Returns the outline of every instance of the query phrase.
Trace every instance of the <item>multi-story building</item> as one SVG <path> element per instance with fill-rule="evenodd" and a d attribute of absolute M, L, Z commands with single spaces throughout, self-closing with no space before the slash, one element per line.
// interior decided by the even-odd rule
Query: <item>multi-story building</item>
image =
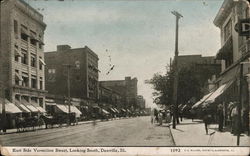
<path fill-rule="evenodd" d="M 250 55 L 250 37 L 244 36 L 240 36 L 238 32 L 235 29 L 240 19 L 245 19 L 250 18 L 250 7 L 249 3 L 245 0 L 240 1 L 228 0 L 224 0 L 222 5 L 214 20 L 214 24 L 220 29 L 221 35 L 221 48 L 217 54 L 217 59 L 223 60 L 223 69 L 220 75 L 215 82 L 215 86 L 218 88 L 217 91 L 224 88 L 224 92 L 222 93 L 220 97 L 217 97 L 211 101 L 223 103 L 224 107 L 226 113 L 225 120 L 229 120 L 230 113 L 228 111 L 230 101 L 231 102 L 238 102 L 242 101 L 242 108 L 243 116 L 249 116 L 249 77 L 246 76 L 250 73 L 250 63 L 249 59 Z M 244 130 L 247 126 L 249 132 L 249 118 L 247 119 L 243 117 L 242 120 Z M 240 78 L 242 75 L 243 78 L 239 84 Z M 241 67 L 243 71 L 241 75 Z M 241 86 L 242 88 L 241 92 L 240 90 Z M 241 66 L 242 62 L 244 64 Z"/>
<path fill-rule="evenodd" d="M 101 86 L 107 87 L 121 94 L 122 96 L 122 104 L 123 102 L 125 106 L 123 106 L 123 108 L 134 109 L 138 106 L 136 105 L 137 99 L 137 82 L 138 82 L 137 78 L 130 79 L 132 78 L 130 77 L 125 77 L 125 80 L 119 80 L 101 81 L 99 82 Z"/>
<path fill-rule="evenodd" d="M 214 20 L 214 24 L 220 29 L 221 41 L 221 46 L 215 58 L 222 61 L 222 70 L 217 78 L 213 78 L 209 80 L 210 84 L 215 88 L 208 94 L 203 97 L 207 96 L 206 100 L 203 101 L 203 105 L 214 107 L 221 103 L 224 107 L 225 117 L 225 124 L 227 124 L 230 119 L 230 109 L 234 108 L 232 107 L 231 103 L 239 104 L 242 100 L 242 109 L 243 115 L 242 122 L 244 126 L 243 127 L 249 130 L 249 118 L 244 118 L 249 116 L 249 82 L 250 63 L 249 59 L 250 53 L 250 40 L 249 36 L 240 36 L 237 30 L 237 24 L 240 19 L 245 19 L 250 18 L 250 7 L 249 3 L 245 0 L 241 0 L 237 1 L 233 0 L 224 0 L 224 1 Z M 208 105 L 212 103 L 214 105 Z M 242 69 L 242 73 L 240 72 Z M 243 77 L 242 79 L 239 77 Z"/>
<path fill-rule="evenodd" d="M 98 61 L 99 59 L 96 53 L 95 53 L 90 49 L 86 46 L 83 48 L 70 49 L 72 48 L 68 45 L 57 45 L 57 51 L 50 52 L 46 52 L 45 54 L 46 72 L 45 70 L 46 80 L 46 89 L 48 90 L 48 94 L 63 96 L 68 97 L 68 84 L 67 86 L 68 74 L 70 81 L 70 93 L 71 97 L 76 98 L 85 99 L 89 103 L 96 103 L 98 96 L 98 71 L 99 73 L 98 66 Z"/>
<path fill-rule="evenodd" d="M 22 0 L 9 0 L 1 2 L 1 37 L 1 56 L 0 60 L 1 64 L 1 75 L 4 83 L 5 93 L 5 98 L 16 104 L 24 103 L 28 104 L 30 103 L 37 106 L 45 107 L 45 79 L 44 72 L 45 68 L 43 46 L 43 38 L 46 25 L 43 21 L 43 16 L 28 4 Z"/>
<path fill-rule="evenodd" d="M 111 107 L 119 108 L 120 109 L 122 105 L 121 106 L 122 100 L 121 102 L 122 98 L 122 95 L 118 92 L 107 87 L 104 87 L 104 86 L 100 84 L 99 87 L 99 98 L 98 102 L 99 104 L 104 106 L 112 108 Z"/>

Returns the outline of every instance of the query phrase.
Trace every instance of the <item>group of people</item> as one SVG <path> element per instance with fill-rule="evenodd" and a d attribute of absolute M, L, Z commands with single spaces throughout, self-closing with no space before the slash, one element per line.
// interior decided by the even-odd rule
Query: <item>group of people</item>
<path fill-rule="evenodd" d="M 172 115 L 169 110 L 161 110 L 153 109 L 152 113 L 151 114 L 151 124 L 158 123 L 159 126 L 163 124 L 163 122 L 170 123 L 171 121 Z"/>
<path fill-rule="evenodd" d="M 231 127 L 231 133 L 235 135 L 238 134 L 239 128 L 239 123 L 238 108 L 236 105 L 236 103 L 230 103 L 228 107 L 227 113 L 226 114 L 222 104 L 218 104 L 216 111 L 212 111 L 208 109 L 203 109 L 202 113 L 203 115 L 203 121 L 205 125 L 205 130 L 207 135 L 208 133 L 208 125 L 212 123 L 213 122 L 217 122 L 218 124 L 218 130 L 219 132 L 223 132 L 224 128 L 224 125 L 227 125 Z M 248 129 L 248 125 L 245 123 L 249 123 L 247 122 L 248 116 L 248 111 L 247 113 L 246 109 L 243 109 L 241 118 L 243 125 L 241 125 L 240 131 L 243 131 L 244 129 Z M 226 115 L 228 116 L 225 116 Z"/>

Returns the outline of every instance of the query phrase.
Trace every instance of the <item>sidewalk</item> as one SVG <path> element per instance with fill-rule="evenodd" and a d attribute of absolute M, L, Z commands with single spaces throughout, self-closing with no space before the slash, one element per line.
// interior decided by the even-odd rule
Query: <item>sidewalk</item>
<path fill-rule="evenodd" d="M 211 135 L 206 135 L 204 123 L 200 120 L 195 119 L 192 123 L 192 119 L 184 119 L 180 124 L 176 125 L 176 129 L 173 129 L 171 125 L 171 132 L 175 142 L 176 146 L 237 146 L 237 136 L 232 135 L 229 131 L 223 132 L 219 132 L 218 130 L 218 126 L 217 124 L 213 124 L 209 125 L 209 132 L 207 132 Z M 242 134 L 240 138 L 240 146 L 250 146 L 250 137 L 245 134 Z"/>

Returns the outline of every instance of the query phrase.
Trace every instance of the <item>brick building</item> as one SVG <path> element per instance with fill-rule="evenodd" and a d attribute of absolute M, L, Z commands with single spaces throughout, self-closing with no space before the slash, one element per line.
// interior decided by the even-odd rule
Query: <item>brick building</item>
<path fill-rule="evenodd" d="M 16 105 L 25 104 L 29 105 L 30 103 L 38 107 L 45 107 L 45 82 L 44 69 L 45 65 L 44 61 L 43 38 L 46 25 L 43 21 L 43 16 L 29 5 L 22 0 L 10 0 L 1 2 L 1 56 L 0 60 L 1 64 L 1 75 L 3 79 L 5 91 L 5 98 Z"/>
<path fill-rule="evenodd" d="M 98 71 L 99 73 L 98 66 L 98 62 L 99 58 L 93 51 L 86 46 L 83 48 L 77 48 L 73 49 L 68 45 L 57 45 L 57 51 L 50 52 L 46 52 L 45 54 L 46 72 L 45 70 L 46 80 L 46 89 L 48 90 L 48 94 L 63 96 L 67 96 L 67 80 L 68 68 L 64 65 L 69 65 L 70 67 L 69 73 L 70 77 L 70 91 L 71 97 L 76 98 L 85 99 L 89 104 L 97 102 L 98 96 Z"/>
<path fill-rule="evenodd" d="M 107 87 L 119 93 L 122 95 L 122 99 L 123 103 L 125 106 L 123 106 L 124 108 L 131 109 L 133 110 L 137 108 L 137 82 L 138 82 L 137 78 L 130 79 L 132 78 L 130 77 L 125 77 L 125 80 L 119 80 L 101 81 L 99 82 L 101 86 Z"/>
<path fill-rule="evenodd" d="M 123 108 L 122 105 L 122 95 L 118 92 L 107 87 L 104 87 L 104 86 L 100 84 L 99 87 L 99 105 L 103 106 L 102 107 L 116 108 L 120 109 Z"/>

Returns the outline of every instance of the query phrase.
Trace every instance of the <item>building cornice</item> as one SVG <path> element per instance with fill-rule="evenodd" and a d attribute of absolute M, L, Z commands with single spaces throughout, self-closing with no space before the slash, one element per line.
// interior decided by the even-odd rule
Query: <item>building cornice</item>
<path fill-rule="evenodd" d="M 235 4 L 234 0 L 224 0 L 224 1 L 215 18 L 213 22 L 217 27 L 222 27 L 220 26 L 224 23 L 223 22 L 226 18 L 231 12 L 231 10 Z"/>
<path fill-rule="evenodd" d="M 41 14 L 36 10 L 29 5 L 29 4 L 22 0 L 15 0 L 16 2 L 14 3 L 16 8 L 20 10 L 23 13 L 28 16 L 35 21 L 40 24 L 43 28 L 45 31 L 46 25 L 43 21 L 43 15 Z"/>

